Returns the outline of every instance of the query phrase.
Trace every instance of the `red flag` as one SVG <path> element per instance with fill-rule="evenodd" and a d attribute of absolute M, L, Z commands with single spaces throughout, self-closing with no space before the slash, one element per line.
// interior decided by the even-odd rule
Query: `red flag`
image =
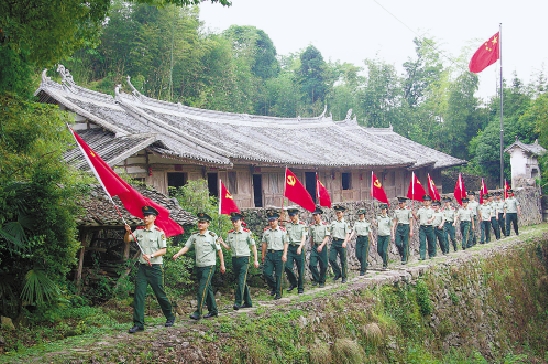
<path fill-rule="evenodd" d="M 435 184 L 428 173 L 428 189 L 429 189 L 428 193 L 432 200 L 439 201 L 441 200 L 441 198 L 437 188 Z"/>
<path fill-rule="evenodd" d="M 233 199 L 233 197 L 225 186 L 223 182 L 219 180 L 220 185 L 219 208 L 219 214 L 223 214 L 228 215 L 233 212 L 241 212 Z"/>
<path fill-rule="evenodd" d="M 380 182 L 372 170 L 371 196 L 375 198 L 379 201 L 385 203 L 389 205 L 388 199 L 381 182 Z"/>
<path fill-rule="evenodd" d="M 410 200 L 421 201 L 423 196 L 427 194 L 417 177 L 414 171 L 413 171 L 408 189 L 407 196 Z"/>
<path fill-rule="evenodd" d="M 471 59 L 469 66 L 470 72 L 474 73 L 478 73 L 482 72 L 485 68 L 493 64 L 498 60 L 499 56 L 499 34 L 498 32 L 490 38 L 483 44 L 478 49 L 474 54 Z"/>
<path fill-rule="evenodd" d="M 459 177 L 455 184 L 454 193 L 455 200 L 461 205 L 462 205 L 462 200 L 466 195 L 466 191 L 462 177 L 461 173 L 459 173 Z"/>
<path fill-rule="evenodd" d="M 510 190 L 511 189 L 509 184 L 507 180 L 505 180 L 504 185 L 504 198 L 506 199 L 508 196 L 508 190 Z"/>
<path fill-rule="evenodd" d="M 480 193 L 480 204 L 483 204 L 484 200 L 483 196 L 488 193 L 487 187 L 486 186 L 484 182 L 484 179 L 482 178 Z"/>
<path fill-rule="evenodd" d="M 288 198 L 291 201 L 301 206 L 307 210 L 311 212 L 315 211 L 316 207 L 314 202 L 312 198 L 306 189 L 301 183 L 293 172 L 286 168 L 285 179 L 285 187 L 284 196 Z"/>
<path fill-rule="evenodd" d="M 317 182 L 317 193 L 318 201 L 320 206 L 331 207 L 331 199 L 328 191 L 326 187 L 322 184 L 318 178 L 318 174 L 316 172 Z"/>
<path fill-rule="evenodd" d="M 155 225 L 162 229 L 167 237 L 184 234 L 184 229 L 169 217 L 169 211 L 164 207 L 154 202 L 133 189 L 134 188 L 118 176 L 107 163 L 103 161 L 97 153 L 90 148 L 84 140 L 80 138 L 78 134 L 69 128 L 76 140 L 79 148 L 83 153 L 91 169 L 107 194 L 112 200 L 112 196 L 118 196 L 127 211 L 132 215 L 138 217 L 143 218 L 142 207 L 146 205 L 154 207 L 159 212 L 155 222 Z"/>

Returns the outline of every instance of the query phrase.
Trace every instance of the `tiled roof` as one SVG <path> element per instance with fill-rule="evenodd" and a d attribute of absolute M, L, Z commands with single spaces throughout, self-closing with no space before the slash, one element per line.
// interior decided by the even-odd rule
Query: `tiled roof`
<path fill-rule="evenodd" d="M 135 90 L 132 94 L 125 94 L 117 86 L 114 98 L 78 86 L 64 74 L 63 86 L 44 76 L 42 84 L 36 93 L 42 101 L 58 103 L 87 119 L 107 132 L 92 132 L 88 135 L 79 134 L 111 165 L 118 163 L 148 143 L 149 148 L 168 157 L 176 156 L 196 163 L 213 164 L 230 168 L 234 162 L 267 165 L 306 166 L 310 168 L 333 167 L 403 167 L 413 169 L 430 165 L 435 169 L 461 164 L 465 162 L 402 137 L 390 129 L 371 129 L 359 127 L 349 116 L 342 122 L 336 122 L 324 114 L 314 118 L 281 118 L 247 115 L 188 107 L 178 104 L 144 97 Z"/>
<path fill-rule="evenodd" d="M 511 145 L 505 149 L 505 153 L 512 149 L 517 147 L 532 154 L 539 155 L 543 155 L 546 151 L 546 149 L 540 146 L 537 139 L 534 143 L 530 144 L 527 144 L 520 141 L 516 138 L 516 141 Z"/>

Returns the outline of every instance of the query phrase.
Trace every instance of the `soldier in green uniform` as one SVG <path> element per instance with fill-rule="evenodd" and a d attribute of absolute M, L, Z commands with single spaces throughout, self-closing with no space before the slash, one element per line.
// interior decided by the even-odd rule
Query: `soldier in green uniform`
<path fill-rule="evenodd" d="M 478 208 L 478 218 L 481 223 L 481 244 L 490 243 L 491 218 L 493 214 L 493 210 L 488 200 L 489 194 L 484 194 L 483 197 L 484 201 Z"/>
<path fill-rule="evenodd" d="M 457 249 L 457 245 L 455 235 L 455 224 L 454 226 L 456 212 L 453 206 L 451 206 L 451 198 L 447 196 L 442 198 L 443 206 L 441 210 L 443 214 L 444 220 L 443 230 L 444 238 L 444 243 L 447 248 L 447 253 L 449 253 L 450 244 L 449 239 L 451 240 L 451 244 L 455 252 Z"/>
<path fill-rule="evenodd" d="M 392 219 L 388 216 L 387 211 L 387 204 L 380 204 L 381 214 L 376 217 L 377 233 L 377 252 L 381 257 L 383 261 L 383 270 L 386 270 L 388 266 L 388 250 L 390 241 L 390 237 L 391 227 L 393 224 Z"/>
<path fill-rule="evenodd" d="M 304 287 L 303 283 L 305 274 L 305 255 L 304 251 L 307 235 L 307 227 L 305 223 L 299 220 L 299 208 L 292 206 L 287 208 L 287 212 L 290 220 L 285 226 L 287 233 L 288 243 L 287 260 L 285 264 L 285 270 L 290 286 L 286 291 L 291 291 L 295 288 L 297 288 L 299 294 L 304 292 Z M 297 275 L 295 275 L 294 268 L 295 263 L 297 270 Z"/>
<path fill-rule="evenodd" d="M 496 207 L 495 200 L 494 202 L 495 193 L 489 193 L 488 196 L 488 203 L 490 206 L 492 210 L 491 219 L 491 226 L 493 230 L 496 240 L 500 240 L 500 230 L 498 224 L 498 215 Z"/>
<path fill-rule="evenodd" d="M 413 211 L 413 215 L 415 219 L 419 221 L 419 250 L 420 260 L 426 260 L 427 244 L 428 242 L 428 252 L 429 258 L 435 257 L 437 253 L 436 245 L 434 239 L 434 235 L 432 225 L 432 220 L 433 210 L 430 208 L 431 198 L 429 195 L 424 195 L 422 198 L 422 205 L 417 212 Z"/>
<path fill-rule="evenodd" d="M 514 191 L 510 189 L 508 192 L 508 197 L 505 201 L 505 209 L 504 209 L 506 217 L 505 225 L 506 227 L 506 236 L 510 236 L 510 223 L 513 223 L 514 230 L 516 235 L 519 235 L 518 230 L 518 215 L 521 216 L 521 210 L 519 201 L 515 198 Z"/>
<path fill-rule="evenodd" d="M 347 272 L 346 252 L 346 248 L 350 235 L 350 228 L 348 223 L 344 219 L 344 215 L 345 207 L 341 205 L 337 205 L 332 208 L 336 211 L 337 220 L 331 222 L 330 230 L 332 241 L 329 257 L 329 261 L 334 273 L 334 282 L 342 277 L 342 283 L 346 282 Z M 340 258 L 341 267 L 337 262 L 337 258 Z"/>
<path fill-rule="evenodd" d="M 188 239 L 184 247 L 179 250 L 173 257 L 174 260 L 188 252 L 191 248 L 195 249 L 196 254 L 195 262 L 196 266 L 197 278 L 199 285 L 197 295 L 197 308 L 195 312 L 189 316 L 192 320 L 198 320 L 201 318 L 203 304 L 205 300 L 209 312 L 202 317 L 205 318 L 210 318 L 218 316 L 218 311 L 216 302 L 211 285 L 211 281 L 216 267 L 216 251 L 219 257 L 221 274 L 224 274 L 225 270 L 224 260 L 222 250 L 218 242 L 218 235 L 208 230 L 212 218 L 207 214 L 203 212 L 198 214 L 198 232 L 192 234 Z"/>
<path fill-rule="evenodd" d="M 473 209 L 468 206 L 469 200 L 470 199 L 467 197 L 462 198 L 462 199 L 462 205 L 459 209 L 455 215 L 456 219 L 454 223 L 455 227 L 457 222 L 460 222 L 460 230 L 462 238 L 461 246 L 463 250 L 469 248 L 473 246 L 473 240 L 472 236 L 474 229 Z"/>
<path fill-rule="evenodd" d="M 355 250 L 356 257 L 360 263 L 360 276 L 364 276 L 367 270 L 368 264 L 367 260 L 368 258 L 369 246 L 369 242 L 372 241 L 372 233 L 371 224 L 365 218 L 366 212 L 367 212 L 365 208 L 362 208 L 357 211 L 358 219 L 354 224 L 351 235 L 349 239 L 350 241 L 354 237 L 356 237 L 356 241 Z"/>
<path fill-rule="evenodd" d="M 284 265 L 287 260 L 287 253 L 288 245 L 287 234 L 285 228 L 278 225 L 279 212 L 272 210 L 266 212 L 269 226 L 264 229 L 262 240 L 262 251 L 263 273 L 268 286 L 271 290 L 271 295 L 276 300 L 281 298 L 283 293 L 281 283 Z"/>
<path fill-rule="evenodd" d="M 397 197 L 398 201 L 398 208 L 395 209 L 394 214 L 392 231 L 392 235 L 403 265 L 407 264 L 409 257 L 409 240 L 413 233 L 413 216 L 410 208 L 406 206 L 407 197 Z"/>
<path fill-rule="evenodd" d="M 469 199 L 468 207 L 472 212 L 472 219 L 473 223 L 471 227 L 471 231 L 470 232 L 472 240 L 471 246 L 476 246 L 477 242 L 478 217 L 477 216 L 479 204 L 476 200 L 475 192 L 470 190 L 467 194 L 467 195 Z"/>
<path fill-rule="evenodd" d="M 432 204 L 433 213 L 432 218 L 432 225 L 434 233 L 434 244 L 438 243 L 443 255 L 447 255 L 449 252 L 449 245 L 446 246 L 443 231 L 443 227 L 445 223 L 444 221 L 444 217 L 443 213 L 440 209 L 440 205 L 441 205 L 439 201 L 433 201 Z"/>
<path fill-rule="evenodd" d="M 164 287 L 163 255 L 166 255 L 166 237 L 162 229 L 154 225 L 158 211 L 151 206 L 144 206 L 142 210 L 144 217 L 144 226 L 138 227 L 132 235 L 130 225 L 125 225 L 126 232 L 124 236 L 124 242 L 129 243 L 135 239 L 141 248 L 142 254 L 139 260 L 139 265 L 135 280 L 133 312 L 133 327 L 128 331 L 131 333 L 144 330 L 144 311 L 146 291 L 149 283 L 166 318 L 165 328 L 174 326 L 175 318 L 171 304 L 166 295 Z"/>
<path fill-rule="evenodd" d="M 504 206 L 505 202 L 501 199 L 502 193 L 500 192 L 496 192 L 495 195 L 494 208 L 495 206 L 495 212 L 497 219 L 498 231 L 498 235 L 500 238 L 500 230 L 502 230 L 502 235 L 506 237 L 506 230 L 504 218 Z"/>
<path fill-rule="evenodd" d="M 235 310 L 242 308 L 252 308 L 252 301 L 249 288 L 246 282 L 247 274 L 250 261 L 251 251 L 253 252 L 254 263 L 254 267 L 258 269 L 257 251 L 255 242 L 251 230 L 242 226 L 242 214 L 238 212 L 231 212 L 231 221 L 234 228 L 228 232 L 227 241 L 226 245 L 222 238 L 219 239 L 221 245 L 226 249 L 230 249 L 232 253 L 232 262 L 233 270 L 236 281 L 235 298 L 233 308 Z"/>
<path fill-rule="evenodd" d="M 309 232 L 311 247 L 309 266 L 312 277 L 312 286 L 319 284 L 320 288 L 325 286 L 327 267 L 328 269 L 328 249 L 327 244 L 329 240 L 330 233 L 327 222 L 321 221 L 321 216 L 323 212 L 318 205 L 312 214 L 315 222 L 309 226 Z M 318 269 L 318 263 L 319 265 L 319 272 Z"/>

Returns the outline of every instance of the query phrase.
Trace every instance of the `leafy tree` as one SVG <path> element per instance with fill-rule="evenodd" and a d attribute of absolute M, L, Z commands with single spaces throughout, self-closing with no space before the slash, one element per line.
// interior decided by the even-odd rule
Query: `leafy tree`
<path fill-rule="evenodd" d="M 296 73 L 296 81 L 300 88 L 301 98 L 304 110 L 303 111 L 306 116 L 312 116 L 319 109 L 323 109 L 324 100 L 329 91 L 332 83 L 329 79 L 326 71 L 326 65 L 320 52 L 316 47 L 310 44 L 300 56 L 300 66 Z"/>

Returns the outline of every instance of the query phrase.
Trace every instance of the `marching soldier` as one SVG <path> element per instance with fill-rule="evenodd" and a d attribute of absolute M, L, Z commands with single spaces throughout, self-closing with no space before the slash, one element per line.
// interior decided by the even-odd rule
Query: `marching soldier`
<path fill-rule="evenodd" d="M 499 240 L 500 238 L 500 230 L 498 224 L 498 213 L 496 207 L 495 200 L 494 202 L 495 193 L 489 193 L 488 196 L 488 203 L 491 207 L 492 211 L 491 218 L 491 225 L 496 239 Z"/>
<path fill-rule="evenodd" d="M 231 221 L 234 228 L 228 232 L 227 240 L 227 244 L 220 238 L 220 242 L 223 247 L 231 250 L 233 271 L 236 280 L 235 299 L 233 309 L 238 310 L 241 308 L 248 308 L 252 307 L 252 301 L 249 288 L 246 283 L 246 279 L 250 260 L 251 251 L 253 252 L 254 262 L 254 267 L 258 269 L 257 251 L 255 242 L 253 235 L 249 229 L 243 227 L 242 214 L 238 212 L 231 212 Z"/>
<path fill-rule="evenodd" d="M 481 221 L 481 244 L 490 243 L 491 218 L 493 214 L 493 210 L 488 200 L 489 194 L 484 194 L 483 196 L 484 202 L 478 207 L 478 211 L 479 221 Z"/>
<path fill-rule="evenodd" d="M 276 300 L 280 299 L 283 293 L 281 281 L 285 263 L 287 260 L 288 243 L 286 229 L 278 225 L 279 212 L 272 210 L 266 212 L 269 226 L 264 229 L 262 240 L 262 251 L 263 273 L 268 286 L 271 290 L 271 295 Z"/>
<path fill-rule="evenodd" d="M 391 227 L 393 224 L 392 219 L 388 216 L 387 211 L 387 204 L 380 204 L 381 214 L 377 216 L 376 220 L 377 230 L 377 252 L 381 257 L 383 261 L 383 270 L 386 270 L 388 267 L 388 250 L 390 241 L 390 237 Z"/>
<path fill-rule="evenodd" d="M 212 218 L 207 213 L 202 212 L 198 214 L 198 232 L 193 233 L 188 239 L 184 247 L 179 250 L 173 257 L 174 260 L 181 256 L 186 254 L 191 248 L 195 248 L 195 261 L 198 284 L 197 299 L 197 307 L 195 312 L 190 315 L 190 319 L 197 320 L 201 318 L 202 311 L 204 300 L 209 312 L 202 317 L 207 319 L 218 316 L 218 310 L 212 287 L 211 282 L 216 266 L 216 252 L 219 256 L 221 273 L 224 274 L 225 268 L 223 255 L 221 247 L 218 242 L 218 235 L 208 230 Z"/>
<path fill-rule="evenodd" d="M 445 246 L 447 247 L 447 253 L 449 253 L 450 244 L 449 243 L 449 239 L 451 240 L 451 244 L 453 247 L 454 251 L 456 251 L 457 247 L 455 235 L 455 224 L 454 226 L 456 212 L 453 206 L 451 206 L 451 198 L 447 196 L 442 198 L 443 204 L 442 212 L 444 217 L 444 222 L 443 229 Z"/>
<path fill-rule="evenodd" d="M 329 240 L 330 232 L 328 223 L 321 220 L 321 216 L 323 212 L 318 205 L 312 214 L 315 222 L 309 226 L 309 232 L 311 247 L 309 266 L 312 277 L 312 285 L 315 286 L 319 284 L 319 287 L 325 287 L 326 275 L 328 264 L 328 249 L 327 244 Z M 319 272 L 318 269 L 318 263 L 319 265 Z"/>
<path fill-rule="evenodd" d="M 502 235 L 506 237 L 506 229 L 504 215 L 504 206 L 505 202 L 501 199 L 502 193 L 500 192 L 496 192 L 495 195 L 495 202 L 494 200 L 495 211 L 497 218 L 497 222 L 499 230 L 498 235 L 500 238 L 500 230 L 502 230 Z"/>
<path fill-rule="evenodd" d="M 134 235 L 131 235 L 131 229 L 129 225 L 125 225 L 124 243 L 130 243 L 136 239 L 142 250 L 142 254 L 139 260 L 139 267 L 135 279 L 134 299 L 133 308 L 133 326 L 128 333 L 133 333 L 144 330 L 144 313 L 146 292 L 148 284 L 150 284 L 157 300 L 166 318 L 165 327 L 173 327 L 175 320 L 175 316 L 173 312 L 172 306 L 166 295 L 164 288 L 163 255 L 165 255 L 167 247 L 166 242 L 166 237 L 162 229 L 154 225 L 158 212 L 153 206 L 143 206 L 142 211 L 144 216 L 143 218 L 145 226 L 141 226 L 136 229 Z"/>
<path fill-rule="evenodd" d="M 435 257 L 437 253 L 436 245 L 434 241 L 434 237 L 432 225 L 432 220 L 433 210 L 430 208 L 431 198 L 429 195 L 424 195 L 422 198 L 422 207 L 419 208 L 417 212 L 413 211 L 413 217 L 419 221 L 419 248 L 420 260 L 426 260 L 427 242 L 428 244 L 428 252 L 429 258 Z"/>
<path fill-rule="evenodd" d="M 334 273 L 334 281 L 342 278 L 341 283 L 346 282 L 347 269 L 346 254 L 346 248 L 350 235 L 350 228 L 348 223 L 344 219 L 344 215 L 345 207 L 341 205 L 337 205 L 332 208 L 336 211 L 337 220 L 333 221 L 330 226 L 330 231 L 332 238 L 332 243 L 329 256 L 329 261 Z M 337 262 L 337 258 L 340 258 L 341 267 Z"/>
<path fill-rule="evenodd" d="M 478 218 L 477 216 L 479 204 L 476 200 L 475 197 L 475 192 L 470 190 L 467 194 L 467 195 L 469 199 L 468 207 L 472 210 L 473 218 L 472 216 L 473 221 L 471 233 L 472 241 L 472 246 L 475 246 L 477 243 L 477 231 L 476 231 L 478 227 Z"/>
<path fill-rule="evenodd" d="M 410 208 L 406 207 L 407 197 L 402 197 L 398 197 L 398 208 L 395 209 L 394 214 L 392 230 L 392 236 L 401 259 L 401 264 L 403 265 L 407 264 L 409 257 L 409 240 L 413 233 L 413 216 Z"/>
<path fill-rule="evenodd" d="M 366 209 L 362 208 L 356 213 L 358 216 L 358 220 L 354 224 L 351 235 L 349 239 L 350 241 L 355 235 L 356 239 L 355 251 L 356 257 L 360 263 L 360 276 L 364 276 L 367 270 L 368 264 L 369 241 L 372 241 L 372 235 L 371 224 L 365 219 Z"/>
<path fill-rule="evenodd" d="M 467 197 L 462 198 L 462 199 L 462 205 L 459 209 L 456 214 L 456 219 L 453 225 L 456 226 L 457 222 L 460 222 L 460 230 L 462 238 L 461 246 L 463 250 L 469 248 L 473 246 L 473 241 L 472 234 L 474 230 L 473 210 L 468 205 L 470 199 Z"/>
<path fill-rule="evenodd" d="M 287 260 L 285 264 L 285 270 L 290 286 L 286 291 L 291 291 L 295 288 L 297 288 L 299 294 L 304 292 L 304 287 L 303 283 L 305 274 L 305 254 L 304 250 L 307 236 L 307 227 L 305 223 L 299 220 L 299 209 L 296 207 L 288 207 L 287 211 L 290 221 L 285 227 L 287 232 L 288 243 Z M 294 262 L 297 266 L 297 277 L 294 272 Z"/>
<path fill-rule="evenodd" d="M 509 189 L 508 191 L 508 197 L 505 201 L 506 229 L 506 236 L 509 236 L 510 232 L 510 223 L 513 223 L 514 230 L 516 235 L 519 235 L 518 230 L 518 215 L 521 216 L 521 210 L 519 201 L 515 197 L 513 190 Z"/>
<path fill-rule="evenodd" d="M 445 244 L 444 234 L 443 231 L 444 231 L 443 226 L 445 225 L 443 212 L 440 211 L 440 205 L 441 205 L 439 201 L 433 201 L 432 205 L 433 213 L 431 220 L 432 226 L 434 233 L 434 245 L 436 245 L 436 240 L 439 245 L 443 255 L 447 255 L 449 252 L 449 246 Z"/>

